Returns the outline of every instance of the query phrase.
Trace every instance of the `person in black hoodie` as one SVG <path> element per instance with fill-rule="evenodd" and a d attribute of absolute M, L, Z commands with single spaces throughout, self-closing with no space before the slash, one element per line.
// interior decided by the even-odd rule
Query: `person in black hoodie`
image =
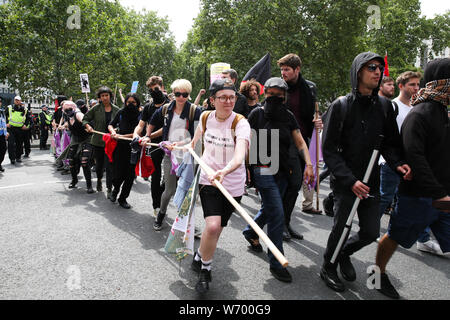
<path fill-rule="evenodd" d="M 126 200 L 130 193 L 135 176 L 135 166 L 130 163 L 131 153 L 130 141 L 122 140 L 118 138 L 132 138 L 134 130 L 139 122 L 139 113 L 140 101 L 137 95 L 133 93 L 128 93 L 124 100 L 125 104 L 123 108 L 119 110 L 114 118 L 109 124 L 108 129 L 111 134 L 111 137 L 118 140 L 117 146 L 114 151 L 113 156 L 113 182 L 114 188 L 109 198 L 113 202 L 115 202 L 122 186 L 122 190 L 118 200 L 119 205 L 126 209 L 130 209 L 131 207 Z"/>
<path fill-rule="evenodd" d="M 411 179 L 411 170 L 402 158 L 401 142 L 392 106 L 385 98 L 377 96 L 381 82 L 384 68 L 384 58 L 372 52 L 364 52 L 355 57 L 350 72 L 351 78 L 352 92 L 341 98 L 334 101 L 329 108 L 324 127 L 322 149 L 325 162 L 331 172 L 330 185 L 334 195 L 334 224 L 328 240 L 324 256 L 324 262 L 320 272 L 321 277 L 329 287 L 336 291 L 344 291 L 345 287 L 337 273 L 338 263 L 343 278 L 348 281 L 356 281 L 356 272 L 350 260 L 351 255 L 376 240 L 379 235 L 380 224 L 379 215 L 379 166 L 375 166 L 366 185 L 362 181 L 374 148 L 378 144 L 380 135 L 384 136 L 380 144 L 380 152 L 393 170 L 402 174 L 404 179 Z M 362 200 L 358 206 L 359 231 L 351 237 L 345 240 L 336 261 L 330 263 L 343 231 L 356 197 Z"/>
<path fill-rule="evenodd" d="M 399 299 L 399 294 L 390 282 L 385 272 L 387 263 L 394 253 L 399 244 L 405 248 L 410 248 L 417 240 L 422 231 L 428 226 L 430 226 L 444 254 L 450 252 L 450 214 L 448 209 L 450 205 L 450 171 L 448 167 L 450 160 L 450 128 L 447 107 L 450 103 L 450 58 L 436 59 L 427 64 L 424 75 L 426 86 L 416 95 L 412 97 L 413 108 L 403 122 L 401 133 L 406 159 L 411 166 L 413 173 L 413 179 L 409 181 L 402 181 L 399 186 L 397 207 L 390 219 L 388 231 L 379 242 L 376 259 L 376 264 L 380 269 L 381 275 L 379 292 L 394 299 Z"/>

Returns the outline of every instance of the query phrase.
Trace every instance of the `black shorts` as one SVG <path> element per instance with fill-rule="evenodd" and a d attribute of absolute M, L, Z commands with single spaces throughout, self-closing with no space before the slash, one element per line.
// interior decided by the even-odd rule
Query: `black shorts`
<path fill-rule="evenodd" d="M 222 193 L 219 189 L 210 185 L 199 185 L 200 189 L 200 197 L 205 218 L 211 216 L 221 216 L 221 226 L 226 227 L 232 213 L 235 209 L 233 205 L 229 201 Z M 242 196 L 233 198 L 239 203 L 241 202 Z"/>

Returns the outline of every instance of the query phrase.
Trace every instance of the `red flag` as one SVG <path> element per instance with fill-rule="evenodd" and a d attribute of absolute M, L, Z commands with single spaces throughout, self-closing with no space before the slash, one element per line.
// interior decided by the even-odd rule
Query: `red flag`
<path fill-rule="evenodd" d="M 140 160 L 138 162 L 135 167 L 135 172 L 136 176 L 141 176 L 139 177 L 147 178 L 151 176 L 155 170 L 155 167 L 150 154 L 150 148 L 146 147 L 142 147 Z"/>
<path fill-rule="evenodd" d="M 387 52 L 384 59 L 385 63 L 384 76 L 389 77 L 389 72 L 388 59 Z"/>
<path fill-rule="evenodd" d="M 112 163 L 113 161 L 113 154 L 115 149 L 117 145 L 117 141 L 111 137 L 111 134 L 107 134 L 103 136 L 103 140 L 105 143 L 105 153 L 108 157 L 110 162 Z"/>

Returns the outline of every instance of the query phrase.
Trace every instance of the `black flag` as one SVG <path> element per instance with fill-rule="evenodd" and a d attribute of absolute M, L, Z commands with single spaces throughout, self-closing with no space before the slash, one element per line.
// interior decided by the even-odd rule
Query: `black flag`
<path fill-rule="evenodd" d="M 253 79 L 254 79 L 260 83 L 262 88 L 263 87 L 265 83 L 271 76 L 271 58 L 270 53 L 267 53 L 264 57 L 257 62 L 247 73 L 243 79 L 243 82 Z"/>

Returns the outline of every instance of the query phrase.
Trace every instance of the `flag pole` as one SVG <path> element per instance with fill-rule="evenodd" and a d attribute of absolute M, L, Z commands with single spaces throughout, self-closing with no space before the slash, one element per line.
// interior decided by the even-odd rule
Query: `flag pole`
<path fill-rule="evenodd" d="M 287 267 L 288 263 L 287 259 L 283 255 L 264 232 L 254 221 L 242 207 L 228 192 L 219 181 L 215 181 L 216 186 L 222 193 L 230 202 L 240 214 L 258 235 L 262 241 L 266 244 L 268 248 L 273 254 L 283 267 Z M 188 150 L 194 158 L 199 164 L 202 169 L 209 175 L 215 174 L 214 172 L 195 152 L 190 146 Z M 185 149 L 182 147 L 176 147 L 176 149 Z"/>
<path fill-rule="evenodd" d="M 116 105 L 117 97 L 117 82 L 116 84 L 114 96 L 114 105 Z"/>
<path fill-rule="evenodd" d="M 320 185 L 319 170 L 320 172 L 319 164 L 319 160 L 320 156 L 319 153 L 320 149 L 319 136 L 319 130 L 316 130 L 316 177 L 316 190 L 317 194 L 316 201 L 316 209 L 319 210 L 319 201 Z M 319 105 L 317 101 L 316 103 L 316 117 L 315 121 L 319 119 Z"/>

